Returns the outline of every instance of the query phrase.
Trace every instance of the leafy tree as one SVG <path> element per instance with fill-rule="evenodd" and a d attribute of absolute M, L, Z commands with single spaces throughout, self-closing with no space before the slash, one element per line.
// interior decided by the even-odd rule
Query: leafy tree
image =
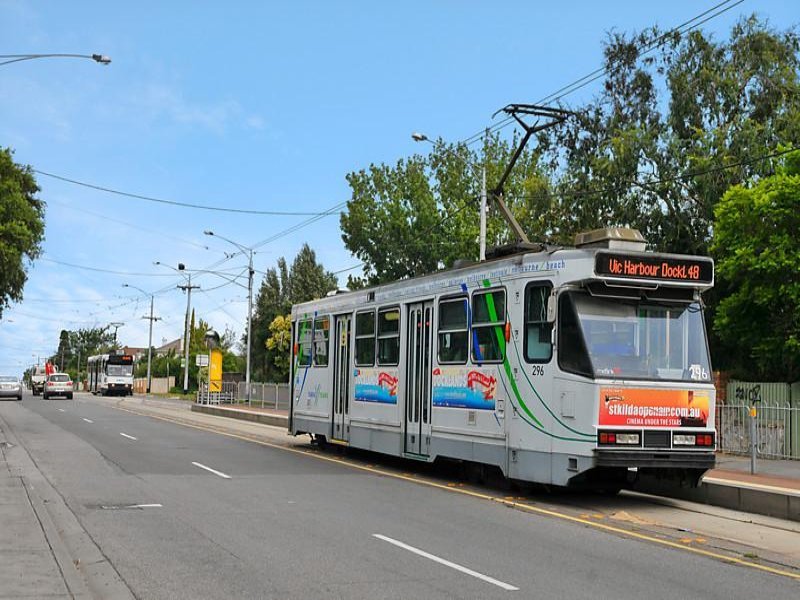
<path fill-rule="evenodd" d="M 251 346 L 251 376 L 253 380 L 273 381 L 273 361 L 267 351 L 266 341 L 269 336 L 269 325 L 277 315 L 284 314 L 290 310 L 291 304 L 288 298 L 289 269 L 285 260 L 282 256 L 277 263 L 277 267 L 268 269 L 263 279 L 254 303 L 253 320 L 251 326 L 253 338 Z M 246 347 L 246 332 L 240 345 Z"/>
<path fill-rule="evenodd" d="M 753 186 L 738 185 L 731 188 L 716 207 L 713 250 L 717 263 L 717 281 L 726 293 L 719 305 L 715 320 L 715 327 L 722 341 L 727 361 L 739 376 L 792 382 L 800 379 L 800 246 L 797 237 L 800 227 L 800 151 L 789 155 L 784 164 L 774 175 L 760 179 Z"/>
<path fill-rule="evenodd" d="M 289 377 L 290 358 L 291 354 L 290 350 L 292 337 L 291 332 L 291 315 L 278 315 L 271 323 L 269 327 L 270 336 L 265 343 L 272 356 L 276 381 L 288 381 Z"/>
<path fill-rule="evenodd" d="M 487 173 L 487 186 L 490 190 L 498 182 L 518 143 L 518 139 L 504 140 L 496 134 L 489 134 L 479 152 L 463 144 L 447 144 L 438 140 L 429 156 L 416 155 L 399 161 L 395 166 L 374 165 L 346 176 L 352 191 L 347 212 L 342 213 L 340 220 L 345 246 L 364 263 L 363 278 L 351 276 L 348 282 L 352 289 L 394 280 L 422 275 L 453 264 L 456 259 L 478 259 L 480 169 L 485 164 Z M 521 156 L 505 187 L 505 201 L 530 235 L 544 237 L 550 233 L 551 207 L 548 181 L 538 166 L 538 153 L 527 149 Z M 487 241 L 493 245 L 508 242 L 509 232 L 501 216 L 490 212 L 487 227 Z"/>
<path fill-rule="evenodd" d="M 578 117 L 542 134 L 540 141 L 556 177 L 556 193 L 562 199 L 558 227 L 562 240 L 578 231 L 606 225 L 631 225 L 639 229 L 656 249 L 705 255 L 711 237 L 714 208 L 729 186 L 770 173 L 770 162 L 758 159 L 786 141 L 800 139 L 800 68 L 798 35 L 793 31 L 776 32 L 753 16 L 735 23 L 728 40 L 718 42 L 698 29 L 685 35 L 667 34 L 655 28 L 632 36 L 613 33 L 605 49 L 606 76 L 601 94 L 578 110 Z"/>
<path fill-rule="evenodd" d="M 26 262 L 36 259 L 41 254 L 41 243 L 44 237 L 44 222 L 45 204 L 35 196 L 40 191 L 30 167 L 15 164 L 12 159 L 12 150 L 0 148 L 0 317 L 10 302 L 19 302 L 22 298 L 24 285 L 27 279 Z"/>
<path fill-rule="evenodd" d="M 315 252 L 305 243 L 289 268 L 284 258 L 279 258 L 277 269 L 272 268 L 267 271 L 256 299 L 252 327 L 253 339 L 251 359 L 254 367 L 253 372 L 255 380 L 262 377 L 264 381 L 283 382 L 288 379 L 288 356 L 281 345 L 270 347 L 267 342 L 271 335 L 271 327 L 276 318 L 288 314 L 293 304 L 321 297 L 337 287 L 337 278 L 317 262 Z"/>

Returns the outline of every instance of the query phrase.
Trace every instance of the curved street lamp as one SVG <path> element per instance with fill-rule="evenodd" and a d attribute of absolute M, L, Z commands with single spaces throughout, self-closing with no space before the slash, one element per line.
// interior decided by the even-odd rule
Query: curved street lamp
<path fill-rule="evenodd" d="M 247 254 L 249 258 L 248 275 L 248 303 L 247 326 L 246 368 L 246 378 L 247 400 L 249 406 L 251 403 L 251 387 L 250 383 L 251 371 L 251 332 L 252 310 L 252 294 L 254 270 L 253 267 L 253 248 L 244 246 L 210 230 L 204 230 L 205 235 L 217 237 L 237 247 L 242 253 Z"/>
<path fill-rule="evenodd" d="M 111 63 L 111 58 L 105 55 L 97 54 L 86 55 L 81 54 L 53 53 L 48 54 L 26 54 L 4 55 L 0 55 L 0 66 L 18 62 L 43 58 L 79 58 L 92 60 L 100 64 L 107 65 Z"/>
<path fill-rule="evenodd" d="M 160 320 L 160 317 L 153 317 L 153 311 L 154 295 L 143 290 L 136 286 L 125 283 L 121 286 L 124 287 L 134 289 L 146 295 L 150 296 L 150 313 L 149 317 L 143 316 L 144 319 L 149 319 L 149 331 L 148 352 L 147 375 L 147 380 L 146 393 L 150 395 L 151 389 L 151 371 L 152 339 L 153 321 Z"/>
<path fill-rule="evenodd" d="M 482 183 L 481 190 L 480 220 L 479 233 L 479 261 L 482 262 L 486 260 L 486 232 L 487 224 L 486 220 L 487 204 L 486 171 L 485 160 L 481 170 L 481 179 Z M 418 132 L 414 132 L 410 135 L 415 142 L 428 142 L 435 146 L 437 145 L 424 134 Z M 463 161 L 474 173 L 477 166 L 467 161 Z"/>
<path fill-rule="evenodd" d="M 183 393 L 187 395 L 188 391 L 189 350 L 189 346 L 191 337 L 190 326 L 190 316 L 191 294 L 192 289 L 199 289 L 200 286 L 193 286 L 191 282 L 192 273 L 186 269 L 185 263 L 178 263 L 177 268 L 171 266 L 160 261 L 153 261 L 154 265 L 166 267 L 182 275 L 185 273 L 188 275 L 188 283 L 185 285 L 179 285 L 178 288 L 187 291 L 187 306 L 185 320 L 184 349 L 184 372 Z"/>

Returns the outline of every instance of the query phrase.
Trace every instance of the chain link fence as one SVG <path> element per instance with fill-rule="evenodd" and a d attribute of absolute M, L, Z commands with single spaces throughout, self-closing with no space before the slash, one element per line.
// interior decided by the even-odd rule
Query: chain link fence
<path fill-rule="evenodd" d="M 756 455 L 763 458 L 800 460 L 800 388 L 797 384 L 765 383 L 730 381 L 727 388 L 728 403 L 718 405 L 716 411 L 717 443 L 720 450 L 727 453 L 749 455 L 751 451 L 751 422 L 750 411 L 753 406 L 756 410 Z"/>

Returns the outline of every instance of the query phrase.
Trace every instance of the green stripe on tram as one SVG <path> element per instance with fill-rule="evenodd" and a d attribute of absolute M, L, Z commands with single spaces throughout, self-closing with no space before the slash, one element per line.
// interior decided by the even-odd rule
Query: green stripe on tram
<path fill-rule="evenodd" d="M 528 407 L 523 400 L 518 388 L 516 380 L 511 370 L 507 355 L 504 326 L 499 325 L 494 327 L 495 334 L 503 357 L 503 367 L 514 394 L 520 406 L 527 415 L 540 427 L 544 428 L 543 424 L 537 418 Z M 484 296 L 486 300 L 489 316 L 492 321 L 498 321 L 496 308 L 494 302 L 492 293 L 490 292 Z M 490 280 L 484 280 L 483 287 L 490 287 Z"/>

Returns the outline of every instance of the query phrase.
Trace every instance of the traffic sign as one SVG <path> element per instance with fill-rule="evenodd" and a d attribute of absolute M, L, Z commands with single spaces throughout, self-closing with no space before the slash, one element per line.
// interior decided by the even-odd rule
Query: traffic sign
<path fill-rule="evenodd" d="M 196 366 L 202 367 L 210 365 L 209 364 L 209 355 L 207 354 L 197 354 L 196 357 Z"/>

